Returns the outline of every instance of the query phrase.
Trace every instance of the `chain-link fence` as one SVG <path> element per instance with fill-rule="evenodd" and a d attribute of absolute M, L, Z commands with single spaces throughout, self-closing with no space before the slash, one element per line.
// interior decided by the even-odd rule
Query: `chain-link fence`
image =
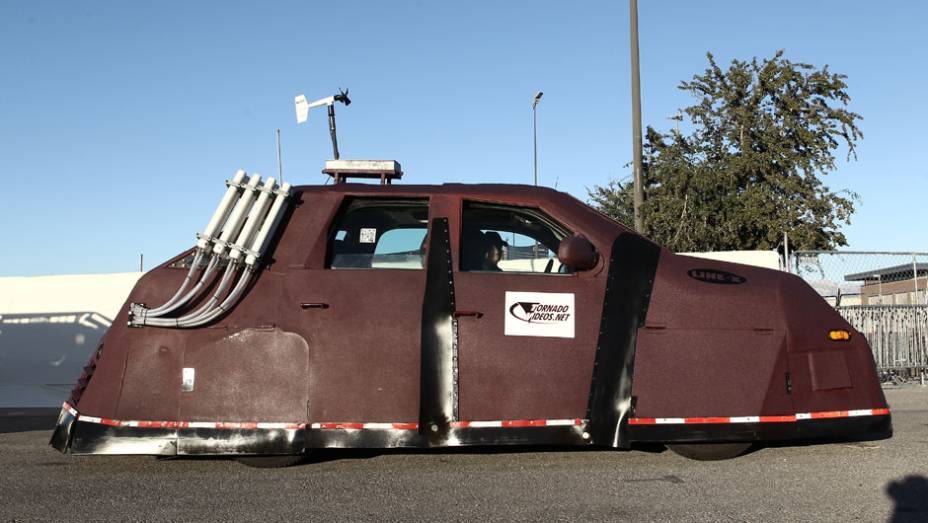
<path fill-rule="evenodd" d="M 882 371 L 896 370 L 921 371 L 928 369 L 928 253 L 824 251 L 799 251 L 791 254 L 789 262 L 790 271 L 802 277 L 848 320 L 851 324 L 867 338 L 873 350 L 877 367 Z"/>

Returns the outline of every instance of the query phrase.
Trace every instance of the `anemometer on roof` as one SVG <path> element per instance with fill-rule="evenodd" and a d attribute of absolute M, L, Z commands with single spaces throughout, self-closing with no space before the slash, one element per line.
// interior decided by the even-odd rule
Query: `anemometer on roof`
<path fill-rule="evenodd" d="M 379 179 L 382 185 L 391 184 L 393 180 L 401 178 L 403 173 L 399 163 L 392 160 L 341 160 L 338 149 L 334 106 L 336 102 L 340 102 L 347 106 L 352 102 L 348 97 L 348 90 L 339 90 L 338 94 L 310 102 L 302 94 L 295 97 L 295 106 L 297 122 L 302 124 L 308 120 L 309 112 L 311 108 L 326 106 L 328 111 L 328 118 L 334 158 L 333 160 L 327 160 L 323 172 L 331 176 L 336 184 L 346 182 L 348 178 Z"/>
<path fill-rule="evenodd" d="M 333 149 L 334 159 L 339 160 L 339 154 L 337 142 L 334 103 L 341 102 L 346 106 L 350 105 L 351 101 L 348 97 L 348 89 L 342 90 L 339 87 L 339 93 L 335 95 L 320 99 L 309 103 L 304 95 L 299 95 L 295 97 L 295 103 L 297 122 L 302 123 L 307 121 L 310 109 L 317 107 L 327 106 L 329 126 Z"/>

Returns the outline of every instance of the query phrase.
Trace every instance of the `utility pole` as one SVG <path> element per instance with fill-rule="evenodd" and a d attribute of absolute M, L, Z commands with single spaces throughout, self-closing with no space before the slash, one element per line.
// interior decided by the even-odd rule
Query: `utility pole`
<path fill-rule="evenodd" d="M 537 116 L 536 109 L 543 95 L 543 91 L 537 91 L 532 102 L 533 124 L 533 138 L 534 170 L 534 185 L 538 186 L 538 166 L 537 143 Z M 536 240 L 533 245 L 532 269 L 534 270 L 535 263 L 538 257 L 539 249 L 539 242 Z"/>
<path fill-rule="evenodd" d="M 784 237 L 783 241 L 784 249 L 784 262 L 786 272 L 790 273 L 792 272 L 791 267 L 789 248 L 788 232 L 784 230 Z"/>
<path fill-rule="evenodd" d="M 535 95 L 532 103 L 533 121 L 533 142 L 534 164 L 534 185 L 538 186 L 538 165 L 537 142 L 537 118 L 536 109 L 543 95 L 543 92 L 539 91 Z"/>
<path fill-rule="evenodd" d="M 283 183 L 282 168 L 281 154 L 280 133 L 279 127 L 276 131 L 276 145 L 277 153 L 278 175 L 278 180 L 282 186 Z"/>
<path fill-rule="evenodd" d="M 680 122 L 683 120 L 682 111 L 678 110 L 677 114 L 666 118 L 675 122 L 675 134 L 679 136 L 680 128 Z"/>
<path fill-rule="evenodd" d="M 638 31 L 637 0 L 630 0 L 631 65 L 633 137 L 633 165 L 634 187 L 634 221 L 635 229 L 640 233 L 644 234 L 644 220 L 642 212 L 642 206 L 644 199 L 644 195 L 642 167 L 642 144 L 640 86 Z"/>

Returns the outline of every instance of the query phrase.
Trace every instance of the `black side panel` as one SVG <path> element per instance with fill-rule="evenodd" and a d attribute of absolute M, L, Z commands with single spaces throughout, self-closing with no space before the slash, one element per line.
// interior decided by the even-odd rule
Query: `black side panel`
<path fill-rule="evenodd" d="M 273 455 L 296 454 L 304 452 L 307 446 L 307 431 L 303 429 L 230 429 L 195 428 L 166 428 L 114 426 L 78 421 L 73 423 L 71 453 L 78 454 L 157 455 L 167 456 L 182 455 Z"/>
<path fill-rule="evenodd" d="M 71 448 L 73 454 L 159 455 L 164 456 L 186 455 L 190 456 L 201 455 L 233 456 L 238 455 L 287 455 L 298 454 L 312 448 L 421 448 L 434 447 L 432 432 L 423 435 L 415 430 L 387 429 L 257 429 L 157 428 L 119 427 L 77 421 L 73 424 L 75 434 Z M 584 438 L 585 426 L 571 426 L 496 428 L 448 428 L 442 441 L 443 446 L 541 445 L 590 445 L 589 439 Z"/>
<path fill-rule="evenodd" d="M 454 292 L 448 218 L 434 218 L 432 221 L 426 268 L 427 274 L 421 325 L 422 331 L 421 352 L 419 433 L 427 437 L 432 444 L 442 444 L 446 440 L 455 409 L 454 384 L 454 357 L 455 343 L 454 320 Z"/>
<path fill-rule="evenodd" d="M 554 426 L 550 427 L 482 428 L 452 428 L 448 429 L 440 445 L 449 447 L 468 446 L 529 445 L 541 445 L 576 446 L 589 445 L 589 441 L 583 437 L 584 426 Z M 308 437 L 309 448 L 415 448 L 434 447 L 434 437 L 429 434 L 421 434 L 415 430 L 391 430 L 308 430 Z"/>
<path fill-rule="evenodd" d="M 54 431 L 49 444 L 51 446 L 60 452 L 65 453 L 71 445 L 73 427 L 75 422 L 75 416 L 71 412 L 64 408 L 62 408 Z"/>
<path fill-rule="evenodd" d="M 89 423 L 78 420 L 74 425 L 71 452 L 75 454 L 149 455 L 177 455 L 177 429 L 163 428 L 115 427 L 96 423 Z"/>
<path fill-rule="evenodd" d="M 260 455 L 288 455 L 302 453 L 306 451 L 306 431 L 302 429 L 224 429 L 189 428 L 178 430 L 177 455 L 233 455 L 237 454 Z"/>
<path fill-rule="evenodd" d="M 629 436 L 636 442 L 688 443 L 727 442 L 794 441 L 868 441 L 886 439 L 892 436 L 892 428 L 891 415 L 810 420 L 788 423 L 739 423 L 717 424 L 653 425 L 632 425 L 628 427 Z"/>
<path fill-rule="evenodd" d="M 660 252 L 659 247 L 638 235 L 627 233 L 619 236 L 613 244 L 610 260 L 603 309 L 587 414 L 590 426 L 589 430 L 594 444 L 627 448 L 630 444 L 627 432 L 627 420 L 630 409 L 634 360 L 638 329 L 644 325 Z"/>

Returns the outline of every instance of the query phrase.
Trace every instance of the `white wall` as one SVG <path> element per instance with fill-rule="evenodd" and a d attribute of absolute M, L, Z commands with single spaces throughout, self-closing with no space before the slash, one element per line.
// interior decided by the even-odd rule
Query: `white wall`
<path fill-rule="evenodd" d="M 111 320 L 115 317 L 134 285 L 143 273 L 139 272 L 126 273 L 19 277 L 0 277 L 0 314 L 20 314 L 74 312 L 95 312 Z"/>
<path fill-rule="evenodd" d="M 778 251 L 750 250 L 748 251 L 722 251 L 695 253 L 677 253 L 682 255 L 700 258 L 716 260 L 760 267 L 772 269 L 776 270 L 780 270 L 780 257 Z"/>
<path fill-rule="evenodd" d="M 91 354 L 142 273 L 106 274 L 26 277 L 0 277 L 0 408 L 47 407 L 59 406 L 67 397 Z"/>

